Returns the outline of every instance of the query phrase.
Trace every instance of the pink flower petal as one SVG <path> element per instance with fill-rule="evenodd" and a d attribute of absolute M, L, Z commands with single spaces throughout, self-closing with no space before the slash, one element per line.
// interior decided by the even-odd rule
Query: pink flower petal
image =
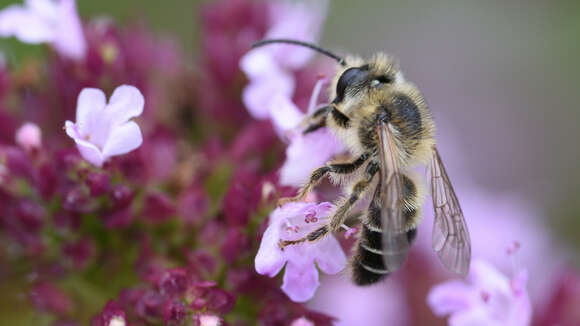
<path fill-rule="evenodd" d="M 326 13 L 326 1 L 319 1 L 308 3 L 284 2 L 277 2 L 273 7 L 271 14 L 273 25 L 267 34 L 265 38 L 287 38 L 300 40 L 308 42 L 316 42 Z M 289 68 L 296 69 L 304 66 L 310 59 L 314 55 L 314 51 L 306 48 L 291 45 L 278 44 L 270 48 L 277 62 L 278 62 Z"/>
<path fill-rule="evenodd" d="M 33 123 L 27 122 L 20 127 L 16 132 L 15 136 L 15 140 L 18 145 L 24 149 L 28 151 L 35 149 L 40 148 L 42 144 L 42 134 L 41 130 L 37 125 Z"/>
<path fill-rule="evenodd" d="M 275 75 L 280 73 L 278 65 L 270 54 L 267 47 L 255 49 L 249 52 L 240 59 L 240 69 L 246 74 L 248 78 L 252 79 L 256 79 L 268 75 Z"/>
<path fill-rule="evenodd" d="M 58 18 L 58 6 L 59 2 L 51 0 L 25 0 L 24 2 L 27 9 L 35 13 L 44 17 L 51 18 Z"/>
<path fill-rule="evenodd" d="M 58 24 L 55 33 L 55 37 L 53 41 L 53 45 L 58 52 L 63 55 L 72 59 L 77 60 L 83 59 L 87 50 L 87 46 L 81 22 L 77 12 L 75 0 L 61 0 L 60 3 L 58 15 Z"/>
<path fill-rule="evenodd" d="M 93 144 L 79 138 L 73 138 L 81 155 L 85 160 L 94 165 L 101 168 L 105 160 L 100 150 Z"/>
<path fill-rule="evenodd" d="M 270 224 L 264 233 L 254 262 L 256 271 L 260 274 L 272 277 L 279 273 L 284 265 L 285 261 L 281 251 L 278 245 L 280 239 L 279 222 L 273 221 L 273 217 L 271 217 Z"/>
<path fill-rule="evenodd" d="M 442 316 L 462 310 L 467 309 L 471 304 L 473 296 L 473 291 L 464 281 L 451 281 L 434 287 L 429 293 L 427 299 L 428 304 L 436 315 Z"/>
<path fill-rule="evenodd" d="M 493 266 L 489 263 L 483 260 L 479 259 L 474 259 L 472 262 L 469 277 L 470 282 L 477 285 L 482 288 L 487 290 L 489 292 L 496 292 L 507 293 L 510 291 L 509 286 L 509 281 L 507 277 L 501 273 Z"/>
<path fill-rule="evenodd" d="M 22 42 L 36 44 L 46 42 L 51 42 L 55 37 L 54 30 L 51 25 L 51 21 L 46 19 L 46 18 L 19 5 L 14 5 L 6 8 L 0 12 L 0 36 L 5 37 L 13 36 L 17 38 Z"/>
<path fill-rule="evenodd" d="M 291 326 L 315 326 L 315 324 L 306 318 L 305 317 L 301 317 L 299 318 L 294 320 L 290 325 Z"/>
<path fill-rule="evenodd" d="M 79 128 L 79 132 L 83 134 L 88 132 L 101 114 L 106 105 L 106 96 L 101 90 L 94 88 L 85 88 L 80 93 L 77 101 L 76 122 Z"/>
<path fill-rule="evenodd" d="M 134 117 L 140 116 L 143 112 L 143 108 L 145 105 L 145 99 L 137 87 L 128 85 L 121 85 L 115 89 L 107 107 L 107 115 L 111 117 L 118 124 L 123 123 Z"/>
<path fill-rule="evenodd" d="M 299 186 L 306 181 L 311 172 L 324 164 L 336 154 L 344 149 L 331 133 L 326 129 L 321 129 L 305 135 L 299 135 L 291 142 L 286 151 L 286 160 L 280 171 L 280 182 L 282 185 Z"/>
<path fill-rule="evenodd" d="M 506 324 L 500 321 L 495 321 L 491 319 L 486 310 L 481 307 L 476 307 L 473 309 L 460 311 L 452 315 L 449 319 L 449 325 L 452 326 L 504 326 L 518 326 L 518 325 Z M 529 326 L 527 325 L 519 325 L 520 326 Z"/>
<path fill-rule="evenodd" d="M 293 103 L 288 96 L 281 94 L 276 94 L 271 99 L 269 107 L 272 122 L 276 130 L 280 136 L 283 136 L 285 132 L 298 126 L 304 117 L 304 115 Z"/>
<path fill-rule="evenodd" d="M 128 85 L 123 85 L 116 88 L 111 97 L 107 109 L 107 114 L 115 124 L 121 124 L 132 118 L 140 115 L 143 111 L 145 101 L 143 95 L 136 87 Z"/>
<path fill-rule="evenodd" d="M 339 243 L 334 236 L 330 235 L 320 241 L 315 247 L 317 251 L 316 256 L 316 261 L 318 266 L 321 270 L 327 274 L 335 274 L 343 270 L 346 264 L 347 260 L 346 256 Z"/>
<path fill-rule="evenodd" d="M 265 119 L 270 117 L 270 102 L 275 94 L 280 94 L 284 96 L 289 96 L 293 93 L 295 85 L 294 79 L 286 73 L 281 73 L 277 75 L 267 75 L 267 76 L 252 80 L 244 89 L 242 93 L 242 99 L 250 114 L 257 119 Z"/>
<path fill-rule="evenodd" d="M 103 149 L 103 156 L 105 160 L 109 157 L 127 153 L 137 148 L 141 145 L 143 140 L 139 126 L 134 121 L 130 121 L 122 125 L 113 128 Z"/>
<path fill-rule="evenodd" d="M 298 265 L 290 261 L 286 266 L 282 288 L 283 292 L 287 294 L 290 299 L 296 302 L 304 302 L 312 298 L 319 285 L 318 272 L 314 264 Z"/>

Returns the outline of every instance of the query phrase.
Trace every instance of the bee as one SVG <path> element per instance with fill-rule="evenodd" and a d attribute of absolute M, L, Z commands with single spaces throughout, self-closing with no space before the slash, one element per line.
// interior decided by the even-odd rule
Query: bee
<path fill-rule="evenodd" d="M 373 284 L 400 268 L 406 260 L 409 248 L 416 236 L 425 192 L 418 177 L 412 174 L 410 169 L 419 164 L 429 165 L 431 192 L 435 214 L 432 239 L 432 247 L 448 270 L 464 276 L 469 270 L 471 247 L 468 229 L 458 200 L 435 144 L 435 125 L 430 111 L 420 91 L 411 83 L 405 80 L 395 59 L 383 53 L 378 53 L 367 60 L 354 56 L 344 58 L 315 45 L 291 39 L 268 39 L 253 43 L 253 48 L 276 43 L 283 43 L 306 47 L 325 55 L 337 61 L 336 73 L 329 86 L 329 98 L 334 99 L 328 104 L 318 109 L 306 119 L 303 133 L 309 133 L 326 126 L 345 144 L 352 158 L 350 162 L 343 163 L 329 162 L 313 171 L 305 185 L 300 188 L 296 196 L 279 200 L 279 205 L 292 201 L 301 201 L 324 177 L 359 174 L 361 179 L 352 183 L 350 192 L 344 199 L 340 200 L 328 223 L 297 240 L 280 242 L 280 248 L 299 243 L 316 241 L 331 233 L 339 231 L 353 208 L 364 199 L 368 199 L 368 207 L 361 218 L 362 225 L 351 263 L 353 281 L 359 285 Z"/>

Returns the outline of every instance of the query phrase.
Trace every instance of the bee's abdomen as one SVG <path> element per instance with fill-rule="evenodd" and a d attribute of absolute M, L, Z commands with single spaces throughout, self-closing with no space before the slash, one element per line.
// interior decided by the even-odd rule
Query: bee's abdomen
<path fill-rule="evenodd" d="M 352 263 L 353 276 L 354 282 L 358 285 L 370 285 L 380 280 L 384 277 L 389 274 L 384 265 L 382 251 L 382 232 L 380 228 L 376 229 L 375 228 L 365 224 L 362 229 L 361 234 Z"/>
<path fill-rule="evenodd" d="M 383 257 L 381 215 L 379 186 L 378 185 L 368 210 L 366 219 L 363 223 L 360 235 L 351 264 L 353 279 L 357 285 L 368 285 L 373 284 L 390 274 L 384 264 Z M 406 200 L 415 200 L 417 195 L 414 184 L 407 176 L 403 176 L 404 190 L 404 195 Z M 418 212 L 416 209 L 404 207 L 403 212 L 406 220 L 415 219 Z M 410 244 L 416 236 L 416 228 L 412 228 L 406 233 Z"/>

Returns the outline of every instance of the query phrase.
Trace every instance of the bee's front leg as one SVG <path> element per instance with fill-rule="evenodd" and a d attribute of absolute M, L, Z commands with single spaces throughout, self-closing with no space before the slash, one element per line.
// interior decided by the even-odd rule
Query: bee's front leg
<path fill-rule="evenodd" d="M 281 206 L 289 202 L 303 201 L 306 196 L 328 173 L 349 174 L 353 172 L 365 162 L 371 154 L 365 153 L 355 160 L 355 161 L 348 163 L 326 164 L 326 165 L 316 169 L 312 172 L 308 182 L 301 188 L 296 196 L 292 197 L 282 198 L 278 201 L 278 205 Z"/>
<path fill-rule="evenodd" d="M 325 106 L 318 109 L 313 113 L 307 117 L 305 119 L 301 124 L 305 127 L 302 133 L 307 134 L 317 130 L 325 126 L 326 126 L 326 118 L 329 112 L 332 110 L 331 106 Z"/>

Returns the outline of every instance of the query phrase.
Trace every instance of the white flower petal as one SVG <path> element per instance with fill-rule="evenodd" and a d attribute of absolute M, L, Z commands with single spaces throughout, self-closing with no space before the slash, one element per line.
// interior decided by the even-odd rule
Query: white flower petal
<path fill-rule="evenodd" d="M 100 150 L 93 144 L 79 138 L 74 138 L 75 142 L 80 153 L 83 158 L 90 163 L 98 167 L 102 166 L 105 160 Z"/>
<path fill-rule="evenodd" d="M 116 88 L 110 99 L 105 113 L 110 117 L 114 124 L 122 124 L 134 117 L 141 115 L 143 111 L 145 100 L 141 92 L 136 87 L 128 85 L 123 85 Z"/>
<path fill-rule="evenodd" d="M 83 59 L 86 53 L 87 46 L 81 22 L 77 12 L 75 0 L 61 0 L 58 15 L 58 23 L 55 33 L 55 37 L 52 44 L 59 53 L 67 57 L 77 60 Z"/>
<path fill-rule="evenodd" d="M 83 134 L 87 133 L 93 129 L 92 126 L 97 122 L 98 116 L 102 114 L 102 112 L 106 105 L 106 96 L 100 89 L 92 88 L 84 88 L 79 95 L 77 102 L 76 121 L 77 126 L 80 133 Z"/>
<path fill-rule="evenodd" d="M 284 266 L 285 260 L 282 252 L 278 246 L 279 236 L 279 223 L 276 223 L 271 216 L 270 220 L 270 224 L 264 233 L 261 241 L 259 249 L 255 258 L 255 269 L 260 274 L 272 277 L 279 273 L 283 266 Z"/>
<path fill-rule="evenodd" d="M 298 187 L 306 181 L 312 171 L 325 163 L 336 154 L 343 150 L 343 147 L 326 128 L 304 135 L 299 135 L 293 139 L 291 143 L 286 150 L 286 160 L 280 171 L 280 184 Z"/>
<path fill-rule="evenodd" d="M 270 75 L 260 78 L 252 80 L 244 89 L 242 93 L 242 100 L 252 117 L 262 120 L 270 117 L 270 103 L 275 94 L 280 94 L 283 96 L 289 96 L 294 92 L 295 82 L 293 77 L 285 73 L 281 73 L 277 75 Z"/>
<path fill-rule="evenodd" d="M 116 155 L 125 154 L 137 148 L 141 145 L 143 140 L 139 126 L 134 121 L 130 121 L 120 126 L 115 126 L 111 131 L 103 149 L 103 155 L 105 159 Z"/>
<path fill-rule="evenodd" d="M 272 98 L 269 105 L 270 116 L 273 124 L 276 130 L 280 136 L 283 136 L 285 132 L 297 127 L 303 119 L 304 115 L 295 105 L 288 96 L 281 94 L 275 94 Z"/>
<path fill-rule="evenodd" d="M 304 302 L 312 298 L 319 285 L 318 272 L 314 264 L 298 265 L 290 261 L 286 266 L 282 287 L 283 292 L 287 294 L 290 299 L 296 302 Z"/>
<path fill-rule="evenodd" d="M 318 242 L 315 246 L 317 253 L 315 257 L 318 266 L 321 270 L 327 274 L 335 274 L 343 270 L 346 264 L 347 260 L 346 256 L 343 251 L 339 243 L 335 237 L 331 235 L 327 235 L 324 239 L 318 241 Z"/>
<path fill-rule="evenodd" d="M 253 79 L 259 78 L 268 75 L 274 75 L 279 73 L 279 69 L 278 65 L 274 60 L 274 59 L 269 52 L 267 47 L 255 49 L 249 52 L 240 59 L 240 69 L 246 74 L 248 78 Z"/>
<path fill-rule="evenodd" d="M 442 316 L 470 308 L 473 297 L 473 289 L 463 281 L 450 281 L 445 283 L 438 285 L 431 289 L 426 300 L 436 316 Z"/>
<path fill-rule="evenodd" d="M 25 0 L 25 7 L 32 12 L 47 18 L 56 19 L 58 18 L 58 7 L 62 2 L 55 1 L 49 0 Z"/>
<path fill-rule="evenodd" d="M 51 23 L 51 21 L 42 16 L 23 7 L 18 5 L 14 5 L 6 8 L 0 12 L 0 36 L 5 37 L 13 36 L 17 38 L 22 42 L 35 44 L 52 41 L 55 37 L 55 30 Z"/>

